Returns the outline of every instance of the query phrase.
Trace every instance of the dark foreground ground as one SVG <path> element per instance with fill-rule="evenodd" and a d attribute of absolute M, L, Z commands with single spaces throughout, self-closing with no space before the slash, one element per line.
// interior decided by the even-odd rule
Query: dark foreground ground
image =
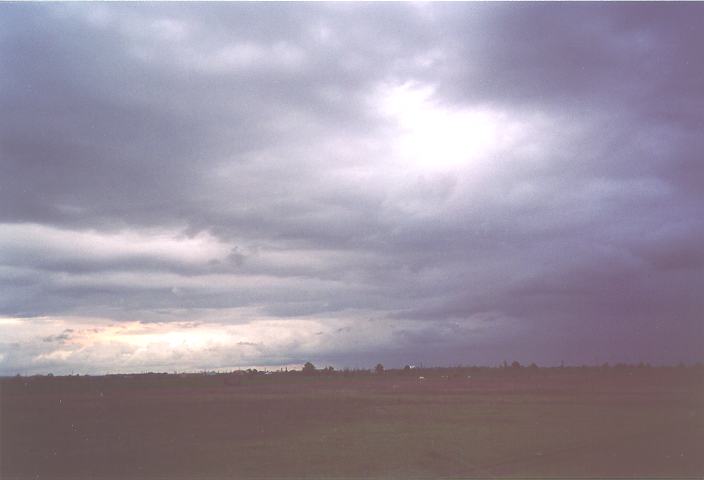
<path fill-rule="evenodd" d="M 704 477 L 704 371 L 694 368 L 564 369 L 493 369 L 387 372 L 382 375 L 189 375 L 145 375 L 134 377 L 40 377 L 3 379 L 0 384 L 0 478 L 132 479 L 213 478 L 331 478 L 552 477 Z"/>

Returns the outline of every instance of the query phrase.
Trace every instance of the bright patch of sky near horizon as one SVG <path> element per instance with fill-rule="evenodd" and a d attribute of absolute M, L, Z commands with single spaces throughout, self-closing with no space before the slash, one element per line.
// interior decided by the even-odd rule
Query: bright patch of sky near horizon
<path fill-rule="evenodd" d="M 704 201 L 701 127 L 704 123 L 704 66 L 697 46 L 704 43 L 701 4 L 586 4 L 200 4 L 6 4 L 0 6 L 0 108 L 7 113 L 0 118 L 0 373 L 162 371 L 315 364 L 356 367 L 414 364 L 496 364 L 506 359 L 543 364 L 646 361 L 659 364 L 701 360 L 704 341 Z"/>

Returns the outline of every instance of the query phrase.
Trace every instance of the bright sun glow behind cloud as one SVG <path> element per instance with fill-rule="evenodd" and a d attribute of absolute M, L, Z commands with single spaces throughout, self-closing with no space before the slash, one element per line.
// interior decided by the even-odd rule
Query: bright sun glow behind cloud
<path fill-rule="evenodd" d="M 394 157 L 407 168 L 435 171 L 442 171 L 465 167 L 476 168 L 484 167 L 491 159 L 492 154 L 514 143 L 523 133 L 524 128 L 520 122 L 499 111 L 484 107 L 469 109 L 453 108 L 441 104 L 434 99 L 435 88 L 431 86 L 424 86 L 413 83 L 406 83 L 399 86 L 381 88 L 380 101 L 380 113 L 392 121 L 396 128 L 393 145 Z"/>

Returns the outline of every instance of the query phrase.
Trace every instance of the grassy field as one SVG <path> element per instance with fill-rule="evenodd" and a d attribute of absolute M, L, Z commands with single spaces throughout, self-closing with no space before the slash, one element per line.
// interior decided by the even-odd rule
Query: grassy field
<path fill-rule="evenodd" d="M 119 479 L 194 478 L 327 478 L 564 477 L 704 477 L 704 370 L 692 368 L 556 369 L 453 369 L 367 374 L 301 375 L 155 375 L 91 377 L 36 377 L 3 379 L 0 385 L 0 475 L 2 479 L 23 478 L 110 478 Z"/>

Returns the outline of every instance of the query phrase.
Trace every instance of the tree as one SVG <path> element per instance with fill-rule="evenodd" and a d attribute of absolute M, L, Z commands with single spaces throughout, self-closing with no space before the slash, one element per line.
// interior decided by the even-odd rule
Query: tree
<path fill-rule="evenodd" d="M 375 368 L 376 375 L 377 374 L 382 374 L 384 371 L 384 366 L 380 363 L 378 363 Z"/>
<path fill-rule="evenodd" d="M 516 369 L 521 368 L 521 364 L 517 361 L 513 361 L 511 365 L 511 368 Z"/>
<path fill-rule="evenodd" d="M 306 362 L 303 367 L 302 372 L 309 375 L 314 374 L 316 370 L 315 366 L 310 362 Z"/>

